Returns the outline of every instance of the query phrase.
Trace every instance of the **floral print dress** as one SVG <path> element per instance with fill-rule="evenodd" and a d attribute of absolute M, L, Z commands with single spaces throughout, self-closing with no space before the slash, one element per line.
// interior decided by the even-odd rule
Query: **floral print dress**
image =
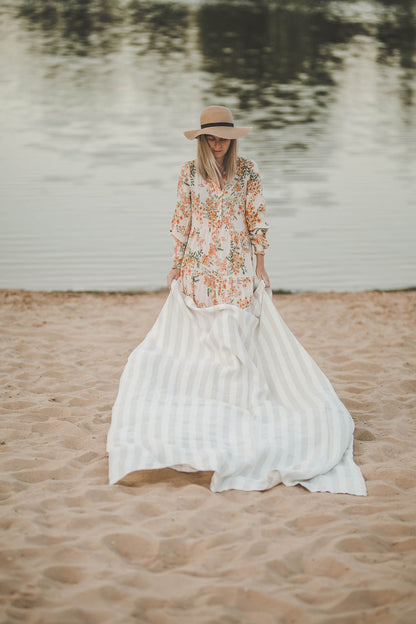
<path fill-rule="evenodd" d="M 254 161 L 239 157 L 237 161 L 237 170 L 233 180 L 222 188 L 216 180 L 205 181 L 196 170 L 196 161 L 189 161 L 182 167 L 178 184 L 176 208 L 172 220 L 170 232 L 174 239 L 173 268 L 180 268 L 180 280 L 183 293 L 191 297 L 199 308 L 225 303 L 245 308 L 249 305 L 253 294 L 254 280 L 253 253 L 263 254 L 269 245 L 266 238 L 267 224 L 265 220 L 265 205 L 259 172 Z"/>

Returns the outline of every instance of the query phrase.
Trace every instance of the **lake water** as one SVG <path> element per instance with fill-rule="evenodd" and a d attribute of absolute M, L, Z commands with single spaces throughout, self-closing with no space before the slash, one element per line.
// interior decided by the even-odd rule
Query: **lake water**
<path fill-rule="evenodd" d="M 186 140 L 181 131 L 198 127 L 200 110 L 211 103 L 230 106 L 239 125 L 254 125 L 254 130 L 240 142 L 239 153 L 256 161 L 262 174 L 270 231 L 266 266 L 274 288 L 296 291 L 386 289 L 416 286 L 416 1 L 387 2 L 303 0 L 286 1 L 170 2 L 103 0 L 0 0 L 0 95 L 1 137 L 0 288 L 100 290 L 153 290 L 164 286 L 171 256 L 170 221 L 175 202 L 177 177 L 182 163 L 194 157 L 195 143 Z"/>

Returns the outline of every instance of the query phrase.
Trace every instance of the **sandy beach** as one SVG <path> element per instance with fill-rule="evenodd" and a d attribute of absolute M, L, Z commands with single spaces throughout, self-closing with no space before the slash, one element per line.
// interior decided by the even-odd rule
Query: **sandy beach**
<path fill-rule="evenodd" d="M 52 293 L 0 290 L 1 363 L 1 539 L 1 623 L 66 624 L 130 623 L 191 624 L 413 624 L 416 620 L 416 291 L 274 295 L 274 302 L 286 323 L 326 374 L 355 421 L 354 457 L 366 480 L 368 497 L 309 492 L 300 486 L 288 487 L 281 485 L 264 492 L 230 491 L 216 495 L 209 490 L 210 473 L 184 474 L 169 469 L 131 474 L 121 485 L 109 486 L 105 443 L 120 377 L 128 356 L 151 328 L 168 293 L 129 295 L 124 294 Z"/>

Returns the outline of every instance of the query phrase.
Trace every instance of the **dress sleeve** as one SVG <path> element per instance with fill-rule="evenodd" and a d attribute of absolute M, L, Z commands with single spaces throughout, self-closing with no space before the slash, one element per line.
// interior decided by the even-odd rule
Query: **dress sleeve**
<path fill-rule="evenodd" d="M 174 240 L 173 261 L 173 268 L 180 268 L 186 247 L 191 226 L 191 186 L 190 163 L 185 163 L 181 170 L 177 188 L 177 198 L 176 207 L 172 218 L 170 232 Z"/>
<path fill-rule="evenodd" d="M 268 225 L 265 219 L 265 203 L 263 195 L 263 191 L 259 172 L 255 163 L 251 162 L 247 184 L 246 207 L 246 220 L 250 238 L 255 254 L 264 254 L 269 245 L 266 237 L 266 233 L 268 229 Z"/>

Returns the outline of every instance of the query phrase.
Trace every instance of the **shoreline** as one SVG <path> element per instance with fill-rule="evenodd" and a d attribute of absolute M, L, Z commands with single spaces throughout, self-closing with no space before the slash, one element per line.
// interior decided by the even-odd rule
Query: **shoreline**
<path fill-rule="evenodd" d="M 115 295 L 135 296 L 142 295 L 167 295 L 169 291 L 167 287 L 150 290 L 73 290 L 69 289 L 61 290 L 36 290 L 20 288 L 0 288 L 0 295 L 8 292 L 13 293 L 20 293 L 59 294 L 87 294 L 100 296 Z M 272 289 L 272 295 L 302 295 L 343 294 L 378 293 L 399 293 L 412 292 L 416 291 L 416 285 L 407 287 L 393 288 L 378 288 L 358 290 L 320 290 L 314 291 L 302 290 Z"/>

